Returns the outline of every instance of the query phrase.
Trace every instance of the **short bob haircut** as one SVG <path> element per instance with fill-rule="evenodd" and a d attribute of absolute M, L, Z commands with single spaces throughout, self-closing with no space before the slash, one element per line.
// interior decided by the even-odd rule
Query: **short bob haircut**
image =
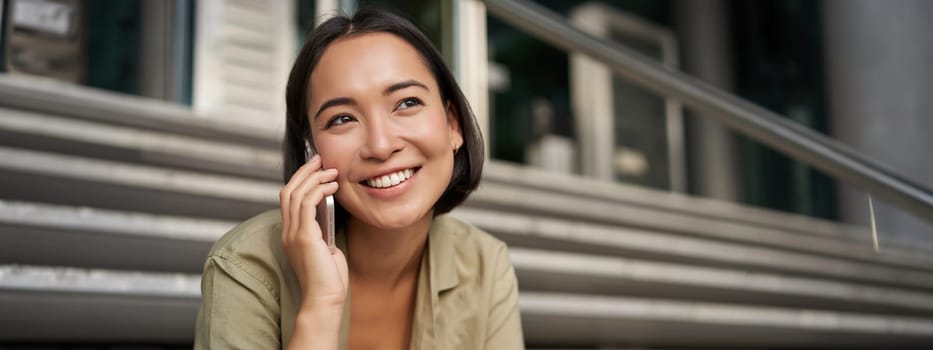
<path fill-rule="evenodd" d="M 484 148 L 482 135 L 469 105 L 458 84 L 437 50 L 420 30 L 408 19 L 384 10 L 364 8 L 349 18 L 342 16 L 330 18 L 312 31 L 296 59 L 289 76 L 286 91 L 286 125 L 283 146 L 283 180 L 286 184 L 293 175 L 305 162 L 305 139 L 312 144 L 307 106 L 310 76 L 328 46 L 338 40 L 368 33 L 389 33 L 401 38 L 417 50 L 432 73 L 440 91 L 441 99 L 447 108 L 453 108 L 461 130 L 464 142 L 460 149 L 455 153 L 452 177 L 446 189 L 434 206 L 434 215 L 444 214 L 461 204 L 478 185 L 480 180 L 484 161 Z M 347 214 L 338 204 L 337 223 L 341 223 L 347 218 Z"/>

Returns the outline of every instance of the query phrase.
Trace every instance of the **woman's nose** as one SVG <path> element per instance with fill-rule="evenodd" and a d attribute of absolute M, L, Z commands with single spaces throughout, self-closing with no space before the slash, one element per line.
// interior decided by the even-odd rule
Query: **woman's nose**
<path fill-rule="evenodd" d="M 363 158 L 367 159 L 382 160 L 386 160 L 394 153 L 403 149 L 403 143 L 397 132 L 396 128 L 392 124 L 387 118 L 377 118 L 369 123 L 366 132 L 366 139 L 360 153 Z"/>

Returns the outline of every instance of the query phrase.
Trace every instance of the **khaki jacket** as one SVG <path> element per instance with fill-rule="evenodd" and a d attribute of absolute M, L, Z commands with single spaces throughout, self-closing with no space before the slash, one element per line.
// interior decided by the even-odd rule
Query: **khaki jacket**
<path fill-rule="evenodd" d="M 410 349 L 524 349 L 518 306 L 518 289 L 515 274 L 504 243 L 486 233 L 447 215 L 434 218 L 428 237 L 428 245 L 420 268 Z M 217 241 L 209 253 L 202 277 L 202 302 L 197 321 L 195 349 L 282 349 L 291 336 L 300 302 L 300 287 L 281 246 L 281 218 L 278 209 L 258 215 L 237 226 Z M 345 305 L 340 334 L 340 349 L 346 349 L 349 331 L 349 300 Z M 345 237 L 338 233 L 337 246 L 345 250 Z"/>

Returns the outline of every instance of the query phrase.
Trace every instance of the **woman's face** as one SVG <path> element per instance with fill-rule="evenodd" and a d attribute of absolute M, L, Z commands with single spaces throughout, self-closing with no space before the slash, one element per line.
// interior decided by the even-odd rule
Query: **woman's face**
<path fill-rule="evenodd" d="M 463 141 L 457 119 L 452 109 L 443 103 L 436 81 L 416 49 L 400 38 L 388 33 L 370 33 L 335 41 L 326 49 L 310 77 L 308 103 L 312 138 L 326 168 L 336 168 L 339 174 L 337 200 L 357 220 L 384 229 L 403 228 L 431 217 L 433 207 L 450 182 L 453 168 L 453 152 Z"/>

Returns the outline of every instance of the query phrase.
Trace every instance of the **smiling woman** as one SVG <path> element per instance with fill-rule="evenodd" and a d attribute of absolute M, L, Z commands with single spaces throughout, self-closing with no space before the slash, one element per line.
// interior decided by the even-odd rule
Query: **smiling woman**
<path fill-rule="evenodd" d="M 516 277 L 504 243 L 470 225 L 444 215 L 465 200 L 480 182 L 484 150 L 481 136 L 466 99 L 435 48 L 415 26 L 402 17 L 387 12 L 366 9 L 349 18 L 333 17 L 314 30 L 294 63 L 286 91 L 287 117 L 283 150 L 285 185 L 280 193 L 281 209 L 258 215 L 228 232 L 210 251 L 202 280 L 202 306 L 199 314 L 195 348 L 434 349 L 523 349 Z M 330 252 L 315 219 L 316 206 L 325 196 L 333 194 L 338 205 L 337 251 Z M 306 140 L 318 153 L 306 160 Z"/>

